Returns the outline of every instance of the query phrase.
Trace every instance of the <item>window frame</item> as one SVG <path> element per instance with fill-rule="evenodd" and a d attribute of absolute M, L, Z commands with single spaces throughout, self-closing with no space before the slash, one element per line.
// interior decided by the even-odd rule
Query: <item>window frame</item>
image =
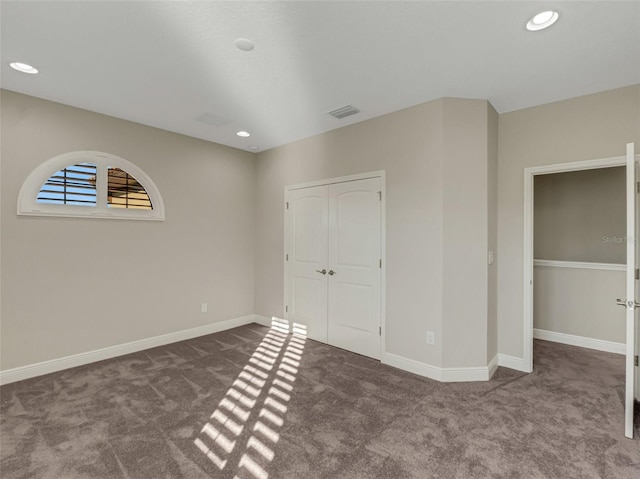
<path fill-rule="evenodd" d="M 18 196 L 17 215 L 35 216 L 116 219 L 164 221 L 165 217 L 164 203 L 156 185 L 146 173 L 134 164 L 125 159 L 112 154 L 96 151 L 73 151 L 56 156 L 46 161 L 31 172 L 23 184 Z M 96 165 L 96 206 L 86 206 L 59 204 L 38 203 L 37 198 L 40 190 L 47 180 L 58 171 L 80 163 L 90 163 Z M 145 189 L 151 201 L 152 209 L 109 208 L 107 204 L 108 168 L 119 168 L 135 178 Z"/>

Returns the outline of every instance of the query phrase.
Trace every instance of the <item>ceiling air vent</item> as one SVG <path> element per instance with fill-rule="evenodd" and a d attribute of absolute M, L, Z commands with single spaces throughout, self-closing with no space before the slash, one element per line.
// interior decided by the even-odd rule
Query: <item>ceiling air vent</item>
<path fill-rule="evenodd" d="M 346 106 L 342 107 L 329 112 L 329 116 L 330 115 L 336 118 L 341 119 L 351 115 L 356 114 L 361 111 L 355 107 L 351 105 Z"/>
<path fill-rule="evenodd" d="M 212 113 L 207 112 L 195 119 L 198 121 L 210 125 L 217 127 L 221 127 L 230 124 L 231 120 L 221 117 Z"/>

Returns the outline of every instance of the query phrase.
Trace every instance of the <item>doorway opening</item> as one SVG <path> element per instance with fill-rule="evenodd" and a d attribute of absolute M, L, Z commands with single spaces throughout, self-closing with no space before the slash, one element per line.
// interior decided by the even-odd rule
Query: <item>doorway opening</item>
<path fill-rule="evenodd" d="M 535 200 L 534 202 L 535 180 L 538 175 L 545 175 L 592 170 L 626 166 L 626 157 L 619 157 L 534 167 L 525 169 L 524 226 L 525 230 L 524 239 L 524 274 L 523 287 L 524 291 L 523 338 L 523 362 L 528 372 L 533 371 L 534 307 L 534 273 L 535 269 L 534 226 Z M 543 267 L 545 258 L 539 258 L 538 267 Z"/>
<path fill-rule="evenodd" d="M 614 300 L 626 296 L 626 169 L 622 167 L 604 168 L 538 175 L 534 176 L 534 271 L 533 338 L 625 355 L 625 314 Z"/>
<path fill-rule="evenodd" d="M 624 401 L 624 428 L 626 437 L 633 438 L 634 402 L 640 395 L 639 389 L 635 385 L 638 374 L 637 344 L 639 340 L 637 327 L 640 290 L 638 255 L 640 251 L 637 214 L 640 209 L 639 155 L 634 155 L 634 143 L 627 143 L 627 156 L 580 162 L 553 165 L 525 169 L 524 254 L 524 268 L 523 361 L 529 372 L 533 370 L 534 306 L 534 273 L 536 248 L 534 244 L 536 236 L 534 230 L 535 180 L 537 176 L 558 173 L 576 172 L 621 166 L 625 166 L 624 184 L 625 200 L 625 235 L 619 235 L 626 252 L 623 283 L 625 294 L 620 298 L 615 298 L 615 293 L 603 300 L 625 307 L 624 360 L 625 364 Z M 605 234 L 601 237 L 603 242 L 616 242 L 617 236 L 612 237 Z M 560 303 L 573 305 L 570 301 L 579 301 L 580 298 L 561 298 Z"/>

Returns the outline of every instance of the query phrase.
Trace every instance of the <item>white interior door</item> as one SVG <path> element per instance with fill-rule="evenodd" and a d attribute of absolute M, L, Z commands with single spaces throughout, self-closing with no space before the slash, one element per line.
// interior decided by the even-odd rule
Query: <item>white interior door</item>
<path fill-rule="evenodd" d="M 287 255 L 287 320 L 307 326 L 307 336 L 312 339 L 327 343 L 327 249 L 328 227 L 328 189 L 325 185 L 289 191 L 287 197 L 287 225 L 285 250 Z"/>
<path fill-rule="evenodd" d="M 380 177 L 331 185 L 329 189 L 328 298 L 329 309 L 328 316 L 328 343 L 370 357 L 380 359 L 381 279 L 381 182 Z"/>
<path fill-rule="evenodd" d="M 636 355 L 636 334 L 639 302 L 640 298 L 638 282 L 635 278 L 636 271 L 638 267 L 638 227 L 637 223 L 638 205 L 638 168 L 634 153 L 634 144 L 630 142 L 627 146 L 627 175 L 626 189 L 627 199 L 626 203 L 627 211 L 627 268 L 626 323 L 626 372 L 625 395 L 625 436 L 633 439 L 634 396 L 635 392 L 636 368 L 634 364 Z"/>
<path fill-rule="evenodd" d="M 374 358 L 380 359 L 382 303 L 382 224 L 381 177 L 375 177 L 315 186 L 288 189 L 286 195 L 287 207 L 285 223 L 286 317 L 289 321 L 306 326 L 309 338 Z"/>

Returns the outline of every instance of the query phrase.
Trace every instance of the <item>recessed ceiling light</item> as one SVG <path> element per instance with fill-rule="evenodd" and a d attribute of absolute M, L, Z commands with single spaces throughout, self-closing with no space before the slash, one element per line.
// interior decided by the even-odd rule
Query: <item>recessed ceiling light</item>
<path fill-rule="evenodd" d="M 539 13 L 532 18 L 528 21 L 526 26 L 527 30 L 532 31 L 537 31 L 542 30 L 551 26 L 558 20 L 559 16 L 558 12 L 549 10 Z"/>
<path fill-rule="evenodd" d="M 13 62 L 9 65 L 14 69 L 21 72 L 31 74 L 37 74 L 38 70 L 34 67 L 28 64 L 17 62 Z"/>
<path fill-rule="evenodd" d="M 249 51 L 253 50 L 254 46 L 253 42 L 251 40 L 244 38 L 239 38 L 234 41 L 237 48 L 243 51 Z"/>
<path fill-rule="evenodd" d="M 250 133 L 246 131 L 241 130 L 241 131 L 236 132 L 237 136 L 245 138 L 250 136 Z"/>

